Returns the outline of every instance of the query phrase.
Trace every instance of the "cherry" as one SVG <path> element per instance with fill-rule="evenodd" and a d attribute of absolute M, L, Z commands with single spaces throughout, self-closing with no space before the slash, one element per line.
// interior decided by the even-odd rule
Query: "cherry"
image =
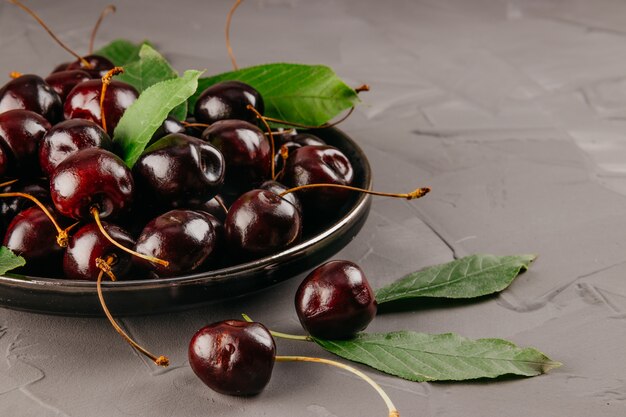
<path fill-rule="evenodd" d="M 101 148 L 86 148 L 68 157 L 60 163 L 50 177 L 50 192 L 53 203 L 58 211 L 64 216 L 80 220 L 91 219 L 93 215 L 92 208 L 96 209 L 100 218 L 116 217 L 128 210 L 133 200 L 134 183 L 131 172 L 122 160 L 114 154 Z"/>
<path fill-rule="evenodd" d="M 144 152 L 133 168 L 138 187 L 163 205 L 174 207 L 184 207 L 192 205 L 199 205 L 214 197 L 219 191 L 224 181 L 225 169 L 224 157 L 215 147 L 205 141 L 178 133 L 165 136 L 148 148 Z"/>
<path fill-rule="evenodd" d="M 113 257 L 110 266 L 112 272 L 117 279 L 125 279 L 132 267 L 132 256 L 111 243 L 101 232 L 96 223 L 89 223 L 76 231 L 69 241 L 63 260 L 63 269 L 66 277 L 70 279 L 96 281 L 100 270 L 95 260 Z M 133 239 L 127 231 L 115 225 L 103 222 L 103 226 L 109 235 L 122 244 L 128 247 L 133 247 L 135 243 Z"/>
<path fill-rule="evenodd" d="M 38 180 L 31 180 L 27 181 L 21 180 L 1 188 L 0 189 L 1 194 L 16 192 L 28 194 L 36 198 L 44 203 L 50 202 L 49 191 L 49 187 L 46 181 Z M 18 213 L 32 206 L 33 202 L 27 199 L 19 197 L 13 197 L 9 198 L 0 198 L 0 226 L 7 226 Z"/>
<path fill-rule="evenodd" d="M 202 204 L 191 208 L 204 211 L 212 215 L 221 222 L 225 220 L 228 210 L 225 201 L 221 195 L 216 195 L 216 196 Z"/>
<path fill-rule="evenodd" d="M 63 116 L 62 103 L 61 99 L 57 93 L 40 77 L 36 75 L 28 74 L 23 75 L 11 80 L 0 89 L 0 114 L 15 109 L 29 110 L 42 116 L 53 124 L 61 120 Z"/>
<path fill-rule="evenodd" d="M 31 207 L 17 214 L 8 227 L 4 238 L 3 245 L 25 258 L 26 264 L 22 270 L 26 273 L 45 273 L 47 276 L 54 275 L 57 270 L 60 270 L 60 262 L 63 252 L 63 248 L 57 244 L 55 227 L 50 221 L 47 215 L 38 207 Z"/>
<path fill-rule="evenodd" d="M 366 328 L 376 315 L 377 305 L 374 293 L 360 267 L 350 261 L 330 261 L 314 269 L 301 284 L 296 292 L 295 301 L 296 310 L 302 326 L 313 336 L 328 339 L 347 339 Z"/>
<path fill-rule="evenodd" d="M 304 146 L 294 150 L 288 157 L 281 179 L 284 183 L 291 187 L 296 187 L 316 183 L 350 185 L 354 179 L 354 172 L 351 164 L 347 157 L 339 150 L 330 146 Z M 349 198 L 349 191 L 341 188 L 329 187 L 299 191 L 299 196 L 306 210 L 328 213 L 337 209 Z"/>
<path fill-rule="evenodd" d="M 73 119 L 61 122 L 52 127 L 43 138 L 39 147 L 39 162 L 41 169 L 46 176 L 50 176 L 60 163 L 69 156 L 74 154 L 80 150 L 91 147 L 97 147 L 109 150 L 113 149 L 113 143 L 109 136 L 101 127 L 90 121 L 79 119 Z"/>
<path fill-rule="evenodd" d="M 270 180 L 263 183 L 259 186 L 259 189 L 267 190 L 279 195 L 283 192 L 288 191 L 288 187 L 277 181 L 273 180 Z M 302 206 L 300 201 L 296 194 L 297 193 L 289 193 L 282 196 L 282 197 L 297 208 L 300 213 L 302 213 Z"/>
<path fill-rule="evenodd" d="M 190 341 L 188 351 L 189 362 L 194 373 L 210 388 L 222 394 L 246 396 L 255 395 L 261 392 L 270 380 L 276 355 L 276 347 L 272 336 L 266 327 L 261 324 L 235 320 L 228 320 L 206 326 L 197 331 Z"/>
<path fill-rule="evenodd" d="M 211 215 L 202 211 L 182 210 L 172 210 L 157 217 L 148 223 L 140 234 L 135 247 L 137 253 L 150 257 L 170 260 L 169 265 L 159 265 L 142 259 L 138 260 L 139 264 L 152 270 L 159 276 L 173 276 L 192 271 L 200 266 L 212 252 L 215 246 L 216 236 L 212 222 Z"/>
<path fill-rule="evenodd" d="M 251 257 L 257 257 L 271 254 L 286 248 L 300 239 L 302 232 L 302 223 L 300 213 L 297 208 L 285 199 L 270 191 L 257 189 L 248 192 L 239 197 L 231 206 L 224 224 L 226 241 L 230 248 L 245 259 Z"/>
<path fill-rule="evenodd" d="M 100 78 L 104 76 L 108 71 L 114 68 L 114 64 L 109 60 L 102 56 L 92 54 L 82 57 L 82 59 L 74 61 L 67 66 L 66 70 L 81 70 L 89 73 L 92 78 Z"/>
<path fill-rule="evenodd" d="M 188 134 L 185 126 L 179 121 L 173 117 L 171 115 L 165 119 L 161 125 L 153 135 L 148 145 L 149 146 L 158 140 L 167 135 L 174 133 Z M 199 137 L 199 135 L 189 135 L 192 136 Z"/>
<path fill-rule="evenodd" d="M 81 70 L 64 70 L 60 71 L 54 72 L 45 79 L 45 82 L 58 94 L 62 101 L 64 101 L 71 90 L 78 84 L 93 79 L 88 72 Z"/>
<path fill-rule="evenodd" d="M 43 137 L 51 127 L 47 120 L 38 114 L 27 110 L 11 110 L 0 114 L 0 142 L 8 152 L 8 158 L 10 163 L 14 165 L 16 171 L 23 176 L 35 176 L 39 173 L 38 154 L 38 146 Z"/>
<path fill-rule="evenodd" d="M 103 126 L 102 113 L 102 109 L 100 105 L 100 101 L 103 84 L 102 80 L 91 80 L 76 85 L 68 95 L 65 102 L 64 109 L 64 115 L 66 119 L 84 119 L 92 121 L 99 125 Z M 129 84 L 119 81 L 114 80 L 109 83 L 105 96 L 103 108 L 106 120 L 106 131 L 111 136 L 120 119 L 128 107 L 133 104 L 139 95 L 136 89 Z"/>
<path fill-rule="evenodd" d="M 264 112 L 264 103 L 260 94 L 253 88 L 249 85 L 238 81 L 225 81 L 213 85 L 203 91 L 196 102 L 194 113 L 195 118 L 198 122 L 203 123 L 212 124 L 219 120 L 236 119 L 243 120 L 253 123 L 256 119 L 256 115 L 247 108 L 248 104 L 252 106 L 262 115 Z"/>
<path fill-rule="evenodd" d="M 274 157 L 276 168 L 278 171 L 282 170 L 285 157 L 284 155 L 288 156 L 296 149 L 305 146 L 322 146 L 327 144 L 323 140 L 314 135 L 305 133 L 304 133 L 287 136 L 287 140 L 283 140 L 279 150 Z M 273 135 L 275 139 L 276 141 L 276 135 Z M 280 135 L 284 138 L 286 136 Z"/>
<path fill-rule="evenodd" d="M 221 151 L 224 156 L 228 169 L 226 175 L 226 183 L 235 188 L 243 190 L 248 190 L 256 184 L 271 178 L 271 146 L 268 140 L 259 128 L 245 121 L 239 120 L 222 120 L 214 123 L 203 132 L 202 138 L 212 144 Z"/>

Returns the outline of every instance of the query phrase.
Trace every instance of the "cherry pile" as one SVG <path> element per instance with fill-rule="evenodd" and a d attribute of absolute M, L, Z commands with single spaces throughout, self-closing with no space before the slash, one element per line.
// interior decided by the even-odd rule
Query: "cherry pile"
<path fill-rule="evenodd" d="M 91 55 L 83 59 L 92 66 L 85 72 L 80 61 L 57 67 L 47 79 L 34 75 L 17 75 L 0 89 L 0 172 L 3 245 L 27 259 L 22 273 L 95 281 L 100 270 L 95 260 L 109 258 L 115 280 L 173 276 L 235 264 L 277 252 L 302 240 L 305 218 L 334 211 L 344 203 L 348 191 L 334 188 L 314 189 L 280 195 L 290 188 L 316 183 L 352 185 L 354 170 L 346 155 L 314 135 L 293 130 L 270 135 L 258 126 L 264 111 L 263 97 L 250 86 L 236 81 L 223 82 L 208 88 L 199 98 L 189 122 L 167 118 L 132 170 L 125 165 L 111 136 L 124 111 L 137 99 L 138 93 L 132 86 L 117 80 L 106 82 L 107 73 L 115 68 L 106 58 Z M 120 245 L 145 257 L 132 257 Z"/>

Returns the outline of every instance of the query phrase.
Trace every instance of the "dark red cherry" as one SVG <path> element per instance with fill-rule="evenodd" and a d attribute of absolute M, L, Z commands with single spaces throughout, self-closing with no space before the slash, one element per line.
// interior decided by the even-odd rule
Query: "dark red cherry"
<path fill-rule="evenodd" d="M 204 203 L 193 207 L 195 209 L 201 210 L 206 212 L 212 215 L 222 222 L 225 220 L 227 213 L 225 209 L 227 206 L 225 201 L 220 195 L 216 195 L 216 196 L 212 198 Z"/>
<path fill-rule="evenodd" d="M 312 134 L 306 133 L 301 133 L 299 134 L 295 134 L 291 136 L 287 136 L 288 139 L 283 141 L 276 149 L 275 161 L 276 171 L 280 171 L 282 168 L 284 160 L 283 161 L 282 153 L 283 147 L 287 149 L 287 154 L 289 155 L 298 148 L 305 146 L 321 146 L 326 144 L 323 140 Z M 275 141 L 276 139 L 276 135 L 274 135 Z"/>
<path fill-rule="evenodd" d="M 88 55 L 84 57 L 83 56 L 83 60 L 77 60 L 69 64 L 66 68 L 66 70 L 82 70 L 89 73 L 92 78 L 101 78 L 106 75 L 108 71 L 114 68 L 114 64 L 109 60 L 103 56 L 95 55 Z M 84 61 L 88 62 L 91 67 L 87 67 L 84 63 Z"/>
<path fill-rule="evenodd" d="M 84 82 L 77 85 L 67 96 L 64 106 L 64 115 L 66 119 L 84 119 L 92 121 L 101 126 L 102 125 L 100 101 L 102 86 L 102 81 L 98 79 Z M 108 135 L 112 135 L 116 126 L 126 109 L 132 105 L 139 95 L 136 89 L 128 84 L 120 81 L 112 80 L 105 93 L 104 108 L 107 130 Z"/>
<path fill-rule="evenodd" d="M 44 81 L 58 94 L 62 101 L 64 101 L 71 90 L 78 84 L 93 79 L 87 72 L 80 70 L 71 70 L 65 71 L 55 72 L 48 76 Z"/>
<path fill-rule="evenodd" d="M 70 239 L 63 260 L 63 268 L 65 276 L 70 279 L 96 281 L 100 271 L 95 261 L 99 258 L 106 262 L 109 256 L 113 258 L 110 266 L 117 280 L 127 278 L 133 264 L 132 255 L 120 249 L 109 241 L 102 233 L 96 223 L 89 223 L 76 231 Z M 104 229 L 117 242 L 128 248 L 134 247 L 135 242 L 128 232 L 117 226 L 106 222 L 102 222 Z M 102 280 L 108 280 L 109 278 L 105 273 Z"/>
<path fill-rule="evenodd" d="M 73 119 L 61 122 L 52 127 L 43 138 L 39 147 L 39 164 L 45 176 L 50 176 L 59 164 L 69 156 L 83 149 L 91 147 L 97 147 L 109 150 L 113 149 L 113 143 L 109 136 L 101 127 L 90 121 L 79 119 Z"/>
<path fill-rule="evenodd" d="M 50 190 L 51 198 L 57 210 L 64 216 L 76 219 L 92 219 L 91 209 L 95 207 L 98 211 L 101 218 L 116 217 L 128 210 L 133 200 L 134 183 L 131 172 L 122 160 L 114 154 L 100 148 L 86 148 L 66 158 L 50 176 Z"/>
<path fill-rule="evenodd" d="M 222 120 L 214 123 L 203 132 L 202 138 L 212 144 L 221 151 L 224 156 L 227 166 L 226 183 L 235 188 L 243 190 L 248 190 L 265 180 L 270 179 L 271 173 L 271 146 L 268 140 L 259 128 L 247 122 L 240 120 Z"/>
<path fill-rule="evenodd" d="M 189 344 L 188 353 L 189 362 L 193 371 L 209 388 L 222 394 L 246 396 L 253 395 L 260 393 L 268 383 L 271 377 L 276 354 L 275 342 L 267 328 L 261 324 L 235 320 L 228 320 L 206 326 L 199 330 L 192 338 Z"/>
<path fill-rule="evenodd" d="M 271 191 L 257 189 L 248 192 L 239 197 L 231 206 L 224 225 L 226 241 L 230 249 L 243 258 L 258 257 L 278 252 L 297 242 L 301 238 L 302 224 L 300 213 L 295 206 Z"/>
<path fill-rule="evenodd" d="M 173 276 L 193 271 L 202 264 L 214 249 L 216 238 L 210 215 L 202 211 L 182 210 L 173 210 L 159 216 L 148 223 L 144 228 L 137 240 L 135 251 L 141 254 L 169 261 L 169 266 L 158 265 L 142 259 L 136 258 L 139 264 L 152 270 L 159 276 Z"/>
<path fill-rule="evenodd" d="M 363 330 L 375 317 L 377 310 L 375 295 L 360 267 L 351 262 L 338 260 L 325 263 L 312 271 L 301 284 L 296 292 L 295 305 L 298 316 L 303 327 L 313 336 L 326 339 L 345 339 L 353 337 L 356 333 Z"/>
<path fill-rule="evenodd" d="M 244 120 L 253 123 L 257 120 L 256 114 L 246 107 L 251 104 L 260 114 L 264 114 L 264 103 L 260 94 L 253 88 L 247 84 L 237 81 L 226 81 L 215 84 L 203 91 L 196 102 L 194 113 L 195 119 L 201 123 L 211 124 L 220 120 L 235 119 Z"/>
<path fill-rule="evenodd" d="M 291 187 L 320 183 L 326 183 L 344 185 L 351 185 L 354 179 L 354 172 L 351 164 L 347 157 L 339 150 L 330 146 L 305 146 L 296 149 L 289 155 L 281 178 L 283 183 Z M 352 193 L 345 189 L 326 187 L 328 188 L 316 188 L 297 192 L 305 210 L 313 211 L 330 212 L 343 205 Z"/>
<path fill-rule="evenodd" d="M 165 136 L 146 149 L 134 166 L 133 171 L 138 187 L 142 193 L 146 193 L 163 205 L 173 207 L 185 207 L 202 204 L 216 195 L 223 185 L 225 172 L 225 161 L 220 151 L 210 144 L 200 139 L 178 133 Z"/>
<path fill-rule="evenodd" d="M 38 114 L 27 110 L 11 110 L 0 114 L 0 142 L 8 152 L 8 157 L 16 172 L 23 176 L 27 176 L 31 177 L 36 176 L 40 173 L 38 159 L 38 149 L 40 142 L 46 133 L 51 127 L 50 123 L 44 118 Z"/>
<path fill-rule="evenodd" d="M 41 202 L 46 204 L 50 202 L 49 189 L 49 183 L 44 180 L 37 179 L 33 180 L 22 180 L 4 187 L 0 189 L 0 193 L 19 192 L 28 194 L 36 198 Z M 2 226 L 6 227 L 18 213 L 34 205 L 32 201 L 28 199 L 19 197 L 10 197 L 6 198 L 0 198 L 0 229 Z"/>
<path fill-rule="evenodd" d="M 287 190 L 290 189 L 278 181 L 270 180 L 263 183 L 259 187 L 259 189 L 267 190 L 272 192 L 278 195 Z M 302 212 L 302 206 L 300 201 L 296 194 L 297 193 L 288 193 L 281 197 L 286 200 L 296 207 L 301 214 Z"/>
<path fill-rule="evenodd" d="M 186 134 L 187 130 L 185 126 L 179 121 L 173 117 L 169 116 L 169 117 L 165 119 L 161 125 L 153 135 L 148 145 L 149 146 L 161 138 L 173 133 L 177 133 Z M 194 136 L 193 134 L 189 136 Z"/>
<path fill-rule="evenodd" d="M 63 248 L 57 244 L 57 233 L 54 226 L 44 212 L 38 207 L 31 207 L 17 214 L 8 227 L 2 244 L 26 259 L 26 266 L 21 270 L 25 273 L 42 273 L 46 276 L 54 275 L 60 270 Z"/>
<path fill-rule="evenodd" d="M 63 119 L 63 110 L 61 98 L 42 78 L 36 75 L 27 74 L 11 80 L 0 89 L 0 113 L 16 109 L 30 110 L 42 116 L 53 124 Z"/>

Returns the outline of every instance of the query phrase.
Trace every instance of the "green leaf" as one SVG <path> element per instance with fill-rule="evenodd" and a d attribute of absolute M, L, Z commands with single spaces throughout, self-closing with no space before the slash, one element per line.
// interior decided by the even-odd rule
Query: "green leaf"
<path fill-rule="evenodd" d="M 192 110 L 200 94 L 208 87 L 218 82 L 230 80 L 237 80 L 248 84 L 255 88 L 262 96 L 265 104 L 265 116 L 307 125 L 318 126 L 328 121 L 343 111 L 355 105 L 359 100 L 355 90 L 346 85 L 329 67 L 318 65 L 313 66 L 309 65 L 282 63 L 275 63 L 251 67 L 206 78 L 200 79 L 198 92 L 189 101 L 189 105 Z"/>
<path fill-rule="evenodd" d="M 389 374 L 413 381 L 456 381 L 483 378 L 493 378 L 504 375 L 536 376 L 562 365 L 553 361 L 534 348 L 520 348 L 508 341 L 500 339 L 485 339 L 471 340 L 452 333 L 433 335 L 404 331 L 383 334 L 361 334 L 354 339 L 342 341 L 331 341 L 314 338 L 315 342 L 328 351 L 349 360 L 364 364 Z"/>
<path fill-rule="evenodd" d="M 124 39 L 118 39 L 111 42 L 107 45 L 94 52 L 94 54 L 103 56 L 108 59 L 116 66 L 124 66 L 139 59 L 139 53 L 143 45 L 152 45 L 149 41 L 145 41 L 139 44 L 136 44 Z"/>
<path fill-rule="evenodd" d="M 16 255 L 9 249 L 7 247 L 1 246 L 0 249 L 0 275 L 3 275 L 7 272 L 14 269 L 25 265 L 26 263 L 24 258 Z"/>
<path fill-rule="evenodd" d="M 421 297 L 463 298 L 473 298 L 504 290 L 523 271 L 525 271 L 536 257 L 535 255 L 497 256 L 481 254 L 476 254 L 444 264 L 434 266 L 408 275 L 377 291 L 376 299 L 379 304 L 397 300 Z"/>
<path fill-rule="evenodd" d="M 198 79 L 203 72 L 192 70 L 187 70 L 182 77 L 160 82 L 145 90 L 133 104 L 125 112 L 114 131 L 114 140 L 121 146 L 122 156 L 128 166 L 132 167 L 143 151 L 154 133 L 173 109 L 183 103 L 196 91 Z"/>
<path fill-rule="evenodd" d="M 174 70 L 168 62 L 162 55 L 149 45 L 143 44 L 139 52 L 139 59 L 124 66 L 124 73 L 115 77 L 120 81 L 126 82 L 136 88 L 140 93 L 156 83 L 178 77 L 178 73 Z"/>

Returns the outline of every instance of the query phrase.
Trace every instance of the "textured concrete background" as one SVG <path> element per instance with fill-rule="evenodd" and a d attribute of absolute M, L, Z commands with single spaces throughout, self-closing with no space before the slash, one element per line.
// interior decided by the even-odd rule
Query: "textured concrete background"
<path fill-rule="evenodd" d="M 540 349 L 565 366 L 541 377 L 477 383 L 413 383 L 366 371 L 384 386 L 404 416 L 437 417 L 622 416 L 626 414 L 626 75 L 626 3 L 618 0 L 491 0 L 359 1 L 249 0 L 240 8 L 233 23 L 233 45 L 241 66 L 276 61 L 328 64 L 353 85 L 368 82 L 373 90 L 343 128 L 363 145 L 373 165 L 377 189 L 406 190 L 416 185 L 431 185 L 435 191 L 424 200 L 413 202 L 377 199 L 365 228 L 349 246 L 335 257 L 359 262 L 376 288 L 416 269 L 480 251 L 498 254 L 535 253 L 541 255 L 533 267 L 501 295 L 466 303 L 436 304 L 381 314 L 370 327 L 373 332 L 403 329 L 435 333 L 453 331 L 469 337 L 500 337 Z M 187 343 L 194 331 L 206 323 L 247 313 L 276 330 L 300 332 L 292 299 L 302 275 L 262 293 L 188 312 L 122 320 L 129 333 L 155 352 L 169 354 L 174 365 L 165 371 L 157 370 L 127 346 L 104 320 L 49 317 L 0 309 L 0 415 L 9 417 L 90 416 L 385 416 L 385 406 L 366 385 L 345 372 L 309 364 L 278 364 L 266 392 L 253 399 L 225 397 L 208 390 L 192 373 L 186 361 Z M 117 37 L 153 40 L 178 69 L 205 68 L 212 74 L 230 69 L 224 45 L 223 25 L 231 2 L 182 0 L 162 2 L 120 0 L 117 14 L 106 20 L 99 37 L 100 45 Z M 58 63 L 69 59 L 32 20 L 10 4 L 0 2 L 0 74 L 16 71 L 45 74 Z M 29 1 L 64 40 L 84 53 L 92 24 L 106 1 Z M 328 356 L 312 345 L 278 341 L 279 353 Z"/>

